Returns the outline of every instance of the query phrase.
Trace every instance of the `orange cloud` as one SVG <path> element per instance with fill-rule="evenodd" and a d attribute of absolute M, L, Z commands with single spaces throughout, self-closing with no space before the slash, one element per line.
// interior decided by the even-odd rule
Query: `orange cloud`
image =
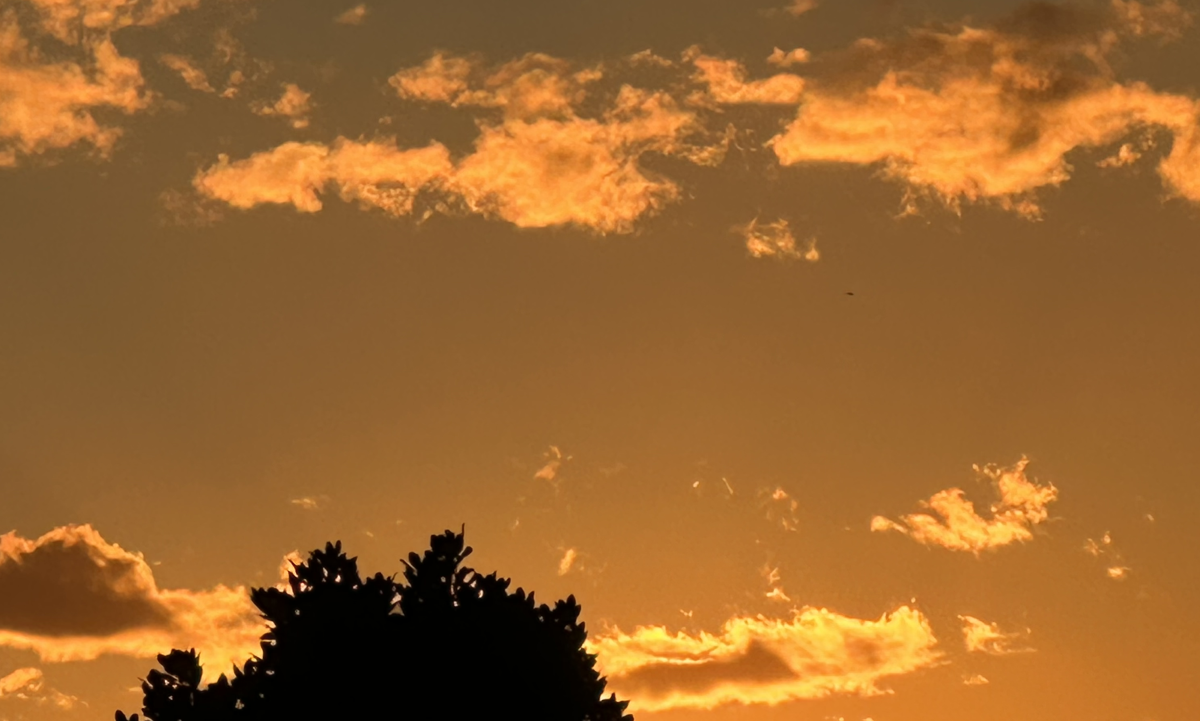
<path fill-rule="evenodd" d="M 1099 541 L 1090 538 L 1086 540 L 1084 547 L 1085 552 L 1102 561 L 1105 565 L 1105 573 L 1111 579 L 1117 581 L 1123 581 L 1127 579 L 1132 568 L 1126 565 L 1121 553 L 1114 548 L 1112 536 L 1109 532 L 1105 532 Z"/>
<path fill-rule="evenodd" d="M 964 643 L 968 652 L 976 652 L 997 656 L 1031 652 L 1035 650 L 1022 644 L 1029 635 L 1029 630 L 1018 632 L 1005 632 L 1000 630 L 998 624 L 985 622 L 977 618 L 966 615 L 960 615 L 959 619 L 963 622 Z"/>
<path fill-rule="evenodd" d="M 110 32 L 133 25 L 154 25 L 187 9 L 194 8 L 200 4 L 200 0 L 22 0 L 38 13 L 42 29 L 64 42 L 75 44 L 86 34 L 97 32 Z"/>
<path fill-rule="evenodd" d="M 689 59 L 697 69 L 696 80 L 707 86 L 707 97 L 719 104 L 795 104 L 800 101 L 805 87 L 804 79 L 796 75 L 784 73 L 760 80 L 747 81 L 745 68 L 740 62 L 701 54 L 694 46 L 685 52 L 685 59 Z"/>
<path fill-rule="evenodd" d="M 566 549 L 558 565 L 558 575 L 563 576 L 570 572 L 578 557 L 577 549 L 572 547 Z"/>
<path fill-rule="evenodd" d="M 0 165 L 14 165 L 19 158 L 85 143 L 103 156 L 110 152 L 121 134 L 120 129 L 101 124 L 92 113 L 97 109 L 110 108 L 131 114 L 146 107 L 148 100 L 143 91 L 143 81 L 137 61 L 122 57 L 108 38 L 90 40 L 78 49 L 83 58 L 79 61 L 46 62 L 39 51 L 26 40 L 13 12 L 0 15 Z"/>
<path fill-rule="evenodd" d="M 60 692 L 45 685 L 43 672 L 36 668 L 19 668 L 0 679 L 0 700 L 16 700 L 33 702 L 39 705 L 51 705 L 63 711 L 74 709 L 80 702 L 78 698 Z"/>
<path fill-rule="evenodd" d="M 817 0 L 792 0 L 788 6 L 786 6 L 785 11 L 794 16 L 799 16 L 817 8 L 818 4 Z"/>
<path fill-rule="evenodd" d="M 279 99 L 273 104 L 261 104 L 254 107 L 254 112 L 261 116 L 286 118 L 294 129 L 303 129 L 309 125 L 308 115 L 312 110 L 311 94 L 303 90 L 293 83 L 286 83 L 283 87 L 283 92 Z"/>
<path fill-rule="evenodd" d="M 746 225 L 738 227 L 734 230 L 743 236 L 748 251 L 753 258 L 801 259 L 813 263 L 820 259 L 820 254 L 816 247 L 816 238 L 810 238 L 805 244 L 798 243 L 790 228 L 788 221 L 783 219 L 770 223 L 760 224 L 756 218 Z"/>
<path fill-rule="evenodd" d="M 317 212 L 324 206 L 318 196 L 331 185 L 345 201 L 381 209 L 394 216 L 410 215 L 417 194 L 426 187 L 446 181 L 452 170 L 447 149 L 436 142 L 424 148 L 400 150 L 390 141 L 354 141 L 339 137 L 332 145 L 290 142 L 232 163 L 227 156 L 220 156 L 217 164 L 200 172 L 192 181 L 200 195 L 224 201 L 234 207 L 246 209 L 262 204 L 287 204 L 302 212 Z"/>
<path fill-rule="evenodd" d="M 1149 5 L 1118 0 L 1097 19 L 1076 8 L 1048 5 L 1031 6 L 999 28 L 920 29 L 897 41 L 860 40 L 848 54 L 846 76 L 808 87 L 797 118 L 770 142 L 782 165 L 827 162 L 880 166 L 883 175 L 906 185 L 910 211 L 915 197 L 929 195 L 956 209 L 962 202 L 990 201 L 1032 218 L 1040 213 L 1035 191 L 1067 181 L 1073 171 L 1065 156 L 1077 148 L 1099 148 L 1150 128 L 1162 128 L 1175 135 L 1172 150 L 1159 164 L 1159 174 L 1171 193 L 1200 203 L 1200 144 L 1197 139 L 1198 104 L 1192 98 L 1155 91 L 1143 84 L 1116 81 L 1105 59 L 1124 37 L 1165 33 L 1188 17 L 1172 2 Z"/>
<path fill-rule="evenodd" d="M 209 679 L 227 671 L 256 651 L 264 626 L 245 589 L 220 586 L 204 591 L 159 589 L 143 556 L 107 542 L 92 527 L 86 525 L 59 527 L 33 541 L 11 533 L 0 536 L 0 646 L 35 651 L 44 662 L 91 660 L 106 654 L 151 658 L 172 648 L 197 648 L 203 655 Z"/>
<path fill-rule="evenodd" d="M 464 58 L 436 53 L 422 65 L 399 71 L 388 80 L 401 98 L 418 101 L 449 104 L 455 107 L 470 106 L 501 109 L 510 118 L 565 117 L 573 114 L 574 108 L 586 97 L 586 86 L 603 77 L 598 67 L 573 72 L 568 61 L 533 52 L 488 72 L 480 63 Z"/>
<path fill-rule="evenodd" d="M 111 108 L 131 115 L 149 104 L 138 62 L 120 54 L 111 40 L 113 31 L 132 25 L 152 25 L 199 4 L 199 0 L 16 0 L 0 13 L 0 166 L 14 166 L 20 158 L 79 145 L 88 145 L 102 157 L 110 153 L 121 134 L 121 129 L 97 121 L 94 112 Z M 59 41 L 60 47 L 40 47 L 47 34 Z M 47 56 L 64 57 L 51 62 Z"/>
<path fill-rule="evenodd" d="M 775 47 L 772 53 L 767 57 L 767 63 L 781 67 L 789 67 L 793 65 L 807 63 L 810 59 L 810 53 L 806 50 L 802 48 L 797 48 L 790 51 L 783 51 L 780 47 Z"/>
<path fill-rule="evenodd" d="M 966 499 L 962 489 L 953 488 L 937 493 L 924 503 L 933 513 L 916 513 L 902 516 L 899 523 L 882 516 L 875 516 L 871 522 L 871 531 L 898 531 L 920 543 L 960 551 L 981 552 L 1032 539 L 1032 527 L 1048 519 L 1047 505 L 1058 498 L 1058 491 L 1052 484 L 1043 486 L 1031 482 L 1024 473 L 1029 459 L 1023 458 L 1011 467 L 1001 469 L 991 464 L 983 468 L 975 467 L 976 472 L 991 479 L 1001 499 L 991 506 L 991 518 L 984 518 L 977 513 L 972 502 Z"/>
<path fill-rule="evenodd" d="M 855 619 L 824 609 L 807 607 L 797 611 L 791 619 L 771 619 L 764 617 L 735 617 L 726 622 L 719 633 L 671 633 L 662 626 L 638 627 L 629 635 L 618 630 L 591 638 L 588 651 L 597 654 L 597 666 L 620 696 L 633 697 L 632 710 L 646 712 L 681 708 L 708 709 L 730 703 L 774 705 L 793 700 L 819 698 L 837 694 L 868 696 L 890 693 L 879 685 L 885 678 L 907 674 L 939 664 L 941 658 L 928 620 L 918 611 L 904 605 L 876 620 Z"/>
<path fill-rule="evenodd" d="M 453 164 L 446 149 L 436 142 L 424 149 L 400 150 L 389 141 L 336 141 L 334 145 L 288 143 L 233 163 L 226 156 L 194 178 L 194 186 L 201 194 L 243 209 L 266 203 L 290 204 L 302 212 L 316 212 L 323 206 L 318 196 L 329 186 L 339 189 L 342 197 L 398 215 L 411 214 L 416 193 L 425 189 L 436 195 L 435 210 L 459 209 L 507 221 L 519 227 L 578 226 L 602 233 L 631 231 L 636 220 L 657 211 L 680 195 L 676 183 L 643 170 L 641 160 L 647 153 L 679 157 L 700 165 L 720 162 L 727 144 L 705 145 L 692 142 L 705 134 L 694 112 L 681 107 L 669 94 L 622 86 L 593 118 L 580 116 L 576 107 L 599 71 L 570 72 L 565 62 L 534 54 L 484 74 L 471 60 L 436 55 L 421 66 L 394 74 L 391 84 L 404 99 L 499 111 L 497 118 L 479 120 L 480 133 L 471 151 Z"/>
<path fill-rule="evenodd" d="M 359 25 L 363 23 L 368 13 L 368 7 L 364 4 L 359 4 L 344 11 L 335 18 L 334 22 L 339 24 L 354 25 Z"/>
<path fill-rule="evenodd" d="M 185 57 L 177 55 L 166 54 L 159 57 L 162 64 L 172 70 L 176 71 L 184 82 L 192 89 L 208 93 L 215 93 L 213 86 L 209 83 L 206 73 L 194 65 L 192 61 Z"/>

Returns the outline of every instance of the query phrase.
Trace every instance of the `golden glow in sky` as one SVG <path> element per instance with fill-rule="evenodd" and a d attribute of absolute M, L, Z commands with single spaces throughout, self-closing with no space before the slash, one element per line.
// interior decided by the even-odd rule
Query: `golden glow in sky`
<path fill-rule="evenodd" d="M 465 523 L 474 566 L 550 598 L 578 596 L 600 668 L 639 720 L 1186 721 L 1200 717 L 1198 485 L 1200 414 L 1200 96 L 1197 5 L 1183 0 L 1080 0 L 1076 2 L 844 0 L 358 3 L 322 0 L 0 0 L 0 533 L 0 720 L 68 721 L 137 706 L 136 685 L 161 651 L 196 647 L 211 680 L 256 649 L 262 626 L 247 589 L 278 584 L 281 563 L 338 538 L 365 570 L 392 573 L 434 533 Z"/>

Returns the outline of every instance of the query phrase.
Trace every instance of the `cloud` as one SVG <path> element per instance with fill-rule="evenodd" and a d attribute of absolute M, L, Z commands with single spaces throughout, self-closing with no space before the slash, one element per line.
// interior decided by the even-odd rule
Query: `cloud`
<path fill-rule="evenodd" d="M 807 63 L 810 59 L 810 53 L 806 50 L 802 48 L 797 48 L 790 51 L 784 51 L 778 47 L 775 47 L 772 53 L 767 57 L 767 63 L 781 67 L 789 67 L 793 65 Z"/>
<path fill-rule="evenodd" d="M 92 660 L 104 654 L 151 657 L 170 649 L 195 647 L 202 653 L 210 679 L 245 660 L 255 650 L 264 627 L 244 588 L 220 586 L 202 591 L 159 589 L 143 556 L 107 542 L 91 526 L 59 527 L 33 541 L 11 533 L 0 536 L 0 647 L 32 650 L 45 662 Z"/>
<path fill-rule="evenodd" d="M 568 548 L 565 551 L 558 565 L 557 571 L 559 576 L 563 576 L 570 572 L 578 556 L 576 548 Z"/>
<path fill-rule="evenodd" d="M 45 685 L 43 672 L 38 668 L 18 668 L 0 679 L 0 700 L 16 700 L 32 702 L 38 705 L 50 705 L 62 711 L 71 710 L 81 703 L 78 698 L 60 692 Z"/>
<path fill-rule="evenodd" d="M 991 682 L 985 677 L 978 674 L 974 674 L 969 676 L 964 677 L 963 682 L 964 685 L 973 686 L 978 686 L 987 685 Z"/>
<path fill-rule="evenodd" d="M 1020 632 L 1002 632 L 997 623 L 989 623 L 968 615 L 960 615 L 959 618 L 963 624 L 964 643 L 968 652 L 979 653 L 996 656 L 1033 652 L 1035 650 L 1023 644 L 1031 632 L 1027 629 Z"/>
<path fill-rule="evenodd" d="M 692 141 L 705 133 L 694 112 L 681 107 L 668 93 L 622 86 L 593 117 L 581 116 L 576 110 L 598 70 L 570 71 L 566 63 L 540 55 L 527 56 L 486 74 L 471 60 L 435 55 L 426 64 L 399 72 L 389 81 L 403 99 L 472 108 L 483 113 L 473 150 L 452 164 L 447 149 L 438 142 L 422 149 L 398 149 L 392 140 L 355 141 L 339 138 L 333 145 L 288 143 L 237 162 L 225 157 L 196 175 L 193 186 L 203 195 L 244 209 L 265 203 L 290 204 L 302 212 L 316 212 L 323 207 L 318 195 L 331 185 L 345 198 L 398 215 L 411 214 L 416 193 L 427 190 L 434 199 L 426 213 L 467 211 L 528 228 L 572 225 L 601 233 L 631 232 L 635 222 L 677 199 L 681 193 L 674 182 L 643 170 L 640 160 L 648 154 L 678 157 L 697 164 L 720 163 L 727 142 L 707 146 Z"/>
<path fill-rule="evenodd" d="M 599 67 L 573 71 L 569 62 L 540 53 L 532 53 L 488 71 L 479 61 L 436 53 L 422 65 L 397 71 L 388 81 L 402 99 L 434 103 L 444 103 L 456 107 L 500 108 L 508 118 L 569 117 L 586 95 L 586 87 L 604 76 Z"/>
<path fill-rule="evenodd" d="M 473 212 L 507 221 L 519 227 L 581 226 L 602 233 L 630 233 L 636 220 L 656 212 L 680 196 L 676 183 L 647 173 L 639 166 L 642 155 L 652 152 L 668 155 L 685 155 L 689 149 L 682 142 L 682 137 L 695 129 L 695 115 L 681 109 L 666 93 L 643 91 L 624 87 L 614 105 L 599 119 L 573 117 L 563 120 L 544 118 L 483 127 L 474 152 L 459 162 L 450 186 Z"/>
<path fill-rule="evenodd" d="M 289 120 L 291 126 L 296 129 L 302 129 L 308 127 L 309 123 L 308 115 L 312 110 L 311 94 L 303 90 L 297 85 L 293 83 L 286 83 L 283 87 L 283 92 L 279 99 L 273 104 L 260 104 L 253 109 L 256 114 L 269 117 L 281 117 Z"/>
<path fill-rule="evenodd" d="M 981 469 L 975 465 L 975 471 L 991 480 L 1000 498 L 990 509 L 990 518 L 981 517 L 960 488 L 953 488 L 939 492 L 922 504 L 933 513 L 916 513 L 902 516 L 899 523 L 882 516 L 873 517 L 870 527 L 873 532 L 897 531 L 924 545 L 938 546 L 956 551 L 968 551 L 976 554 L 1033 538 L 1031 528 L 1048 519 L 1047 505 L 1058 498 L 1058 491 L 1052 484 L 1038 485 L 1027 478 L 1025 471 L 1029 461 L 1024 457 L 1013 466 L 1002 469 L 991 464 Z"/>
<path fill-rule="evenodd" d="M 301 498 L 291 499 L 289 503 L 302 509 L 311 511 L 320 510 L 322 505 L 319 499 L 312 497 L 299 497 Z"/>
<path fill-rule="evenodd" d="M 193 186 L 202 196 L 223 201 L 236 208 L 247 209 L 263 204 L 291 205 L 300 212 L 318 212 L 324 206 L 318 196 L 331 186 L 343 200 L 378 209 L 395 216 L 410 215 L 418 192 L 449 178 L 452 168 L 446 148 L 437 142 L 423 148 L 401 150 L 390 140 L 360 141 L 339 138 L 332 144 L 289 142 L 241 161 L 230 161 L 228 156 L 220 155 L 217 164 L 199 172 L 193 180 Z"/>
<path fill-rule="evenodd" d="M 784 8 L 785 12 L 797 17 L 817 8 L 818 4 L 817 0 L 792 0 L 789 5 Z"/>
<path fill-rule="evenodd" d="M 563 454 L 557 446 L 551 445 L 545 455 L 546 461 L 534 474 L 533 478 L 537 480 L 544 480 L 554 484 L 564 459 Z M 571 459 L 568 455 L 567 460 Z"/>
<path fill-rule="evenodd" d="M 1085 541 L 1084 548 L 1085 552 L 1104 563 L 1107 577 L 1116 581 L 1125 581 L 1133 569 L 1125 563 L 1123 556 L 1113 545 L 1113 540 L 1110 532 L 1105 532 L 1099 541 L 1090 538 Z"/>
<path fill-rule="evenodd" d="M 765 595 L 768 600 L 780 602 L 791 602 L 791 598 L 787 596 L 780 584 L 781 580 L 781 576 L 778 567 L 772 567 L 768 562 L 760 571 L 769 588 Z"/>
<path fill-rule="evenodd" d="M 115 110 L 129 115 L 145 109 L 151 102 L 137 61 L 121 55 L 112 41 L 112 33 L 127 26 L 151 26 L 199 4 L 199 0 L 14 0 L 0 12 L 0 166 L 15 166 L 21 159 L 79 145 L 88 146 L 100 157 L 108 157 L 121 135 L 121 129 L 98 121 L 97 111 Z M 46 35 L 58 42 L 46 42 Z"/>
<path fill-rule="evenodd" d="M 159 57 L 162 64 L 172 70 L 176 71 L 187 85 L 194 90 L 209 93 L 216 93 L 215 88 L 210 84 L 204 71 L 195 66 L 191 59 L 178 55 L 166 54 Z"/>
<path fill-rule="evenodd" d="M 837 694 L 867 696 L 890 693 L 879 685 L 886 678 L 910 673 L 939 664 L 940 655 L 929 622 L 919 611 L 904 606 L 873 621 L 847 617 L 825 609 L 808 607 L 797 611 L 792 618 L 736 617 L 726 622 L 719 633 L 671 633 L 663 626 L 638 627 L 629 635 L 616 630 L 589 640 L 589 651 L 598 655 L 597 666 L 620 695 L 634 699 L 633 710 L 648 712 L 681 708 L 708 709 L 730 703 L 774 705 L 792 700 L 819 698 Z"/>
<path fill-rule="evenodd" d="M 1189 17 L 1174 3 L 1145 4 L 1118 0 L 1102 13 L 1044 3 L 1026 5 L 1012 18 L 996 27 L 923 28 L 895 41 L 862 39 L 840 57 L 842 71 L 807 87 L 797 118 L 770 142 L 781 164 L 838 163 L 879 167 L 882 175 L 905 185 L 908 211 L 916 212 L 915 199 L 931 197 L 956 210 L 964 202 L 991 202 L 1034 219 L 1041 213 L 1036 191 L 1066 182 L 1073 172 L 1066 154 L 1078 149 L 1100 147 L 1161 128 L 1175 137 L 1170 153 L 1160 161 L 1158 171 L 1170 193 L 1200 203 L 1200 136 L 1197 131 L 1198 104 L 1189 97 L 1154 91 L 1142 83 L 1117 82 L 1106 59 L 1124 38 L 1169 34 Z"/>
<path fill-rule="evenodd" d="M 760 489 L 758 494 L 763 504 L 766 508 L 766 518 L 772 523 L 777 523 L 786 531 L 797 531 L 799 524 L 797 513 L 800 504 L 796 499 L 791 497 L 781 486 L 774 489 Z"/>
<path fill-rule="evenodd" d="M 366 5 L 361 3 L 348 9 L 336 17 L 334 23 L 349 25 L 361 25 L 368 13 L 368 9 Z"/>
<path fill-rule="evenodd" d="M 17 0 L 18 4 L 23 3 L 37 12 L 41 28 L 63 42 L 77 44 L 86 36 L 93 33 L 110 33 L 121 28 L 137 25 L 148 26 L 157 24 L 185 10 L 195 8 L 200 4 L 200 0 Z"/>
<path fill-rule="evenodd" d="M 744 226 L 738 226 L 734 230 L 744 238 L 746 247 L 751 256 L 757 258 L 800 259 L 813 263 L 820 259 L 820 254 L 816 247 L 816 238 L 810 238 L 805 244 L 798 244 L 787 220 L 781 219 L 771 223 L 759 223 L 757 218 Z"/>
<path fill-rule="evenodd" d="M 15 12 L 0 13 L 0 165 L 15 165 L 19 158 L 70 147 L 78 144 L 89 145 L 101 156 L 108 156 L 122 133 L 119 128 L 102 124 L 94 115 L 95 110 L 107 108 L 130 114 L 145 108 L 149 101 L 143 90 L 143 81 L 137 61 L 121 56 L 109 38 L 88 39 L 74 50 L 80 59 L 49 62 L 23 35 Z"/>
<path fill-rule="evenodd" d="M 694 47 L 685 51 L 685 59 L 690 61 L 697 70 L 695 79 L 707 86 L 707 97 L 717 104 L 773 104 L 794 105 L 800 101 L 805 85 L 804 79 L 794 74 L 784 73 L 760 80 L 747 81 L 745 68 L 740 62 L 702 54 Z"/>

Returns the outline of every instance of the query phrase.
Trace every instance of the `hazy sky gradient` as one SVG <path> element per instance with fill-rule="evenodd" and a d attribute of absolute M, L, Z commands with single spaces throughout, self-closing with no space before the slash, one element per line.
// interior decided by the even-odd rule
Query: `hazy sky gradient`
<path fill-rule="evenodd" d="M 648 720 L 1185 721 L 1200 716 L 1197 434 L 1200 430 L 1200 245 L 1200 50 L 1189 4 L 831 1 L 816 3 L 697 1 L 365 3 L 262 0 L 0 0 L 0 489 L 0 663 L 0 719 L 54 721 L 138 710 L 137 684 L 161 644 L 198 644 L 207 659 L 238 658 L 257 633 L 240 587 L 277 583 L 282 558 L 340 537 L 364 569 L 392 572 L 433 533 L 465 524 L 476 568 L 508 575 L 546 600 L 575 592 L 612 685 Z M 436 53 L 462 72 L 428 72 Z"/>

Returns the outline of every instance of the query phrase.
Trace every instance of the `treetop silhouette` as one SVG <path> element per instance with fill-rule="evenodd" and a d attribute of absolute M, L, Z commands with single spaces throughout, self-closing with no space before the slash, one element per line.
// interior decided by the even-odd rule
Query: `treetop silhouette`
<path fill-rule="evenodd" d="M 507 717 L 553 721 L 633 721 L 624 712 L 628 702 L 602 696 L 607 683 L 594 668 L 595 658 L 582 647 L 587 635 L 574 595 L 551 606 L 536 604 L 533 593 L 509 592 L 510 580 L 491 574 L 484 576 L 462 564 L 473 550 L 464 544 L 464 534 L 449 531 L 432 537 L 424 556 L 410 553 L 400 582 L 379 573 L 362 580 L 355 559 L 344 555 L 339 541 L 313 551 L 288 574 L 288 590 L 255 588 L 250 597 L 270 627 L 262 637 L 261 654 L 202 688 L 202 667 L 196 651 L 175 650 L 157 657 L 162 670 L 151 670 L 143 682 L 143 714 L 148 721 L 251 721 L 392 716 L 402 719 L 472 720 Z M 139 721 L 139 716 L 116 711 L 116 721 Z"/>

